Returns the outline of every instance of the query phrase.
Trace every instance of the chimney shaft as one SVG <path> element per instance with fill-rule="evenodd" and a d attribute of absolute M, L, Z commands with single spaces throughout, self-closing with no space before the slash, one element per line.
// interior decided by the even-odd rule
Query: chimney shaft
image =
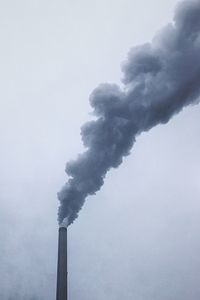
<path fill-rule="evenodd" d="M 66 300 L 68 299 L 67 294 L 67 228 L 65 227 L 60 227 L 59 229 L 58 248 L 58 255 L 57 274 L 57 287 L 56 300 Z"/>

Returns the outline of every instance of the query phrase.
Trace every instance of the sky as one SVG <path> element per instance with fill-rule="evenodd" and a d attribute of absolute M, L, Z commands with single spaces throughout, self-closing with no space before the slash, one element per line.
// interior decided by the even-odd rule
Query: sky
<path fill-rule="evenodd" d="M 83 123 L 91 119 L 91 110 L 88 99 L 91 92 L 100 82 L 114 82 L 119 84 L 122 77 L 121 65 L 131 47 L 151 40 L 155 33 L 172 20 L 177 1 L 167 0 L 160 1 L 154 0 L 145 1 L 125 0 L 45 1 L 8 1 L 0 3 L 0 34 L 1 38 L 0 59 L 1 63 L 0 76 L 1 81 L 0 98 L 1 103 L 0 118 L 0 227 L 0 300 L 28 299 L 33 300 L 55 299 L 57 255 L 57 214 L 58 202 L 56 194 L 66 181 L 65 164 L 84 150 L 80 136 L 80 128 Z M 118 169 L 113 170 L 107 175 L 103 188 L 94 196 L 89 197 L 78 218 L 69 229 L 69 298 L 76 300 L 124 299 L 151 300 L 199 300 L 200 261 L 199 257 L 200 243 L 199 231 L 200 195 L 199 153 L 200 107 L 196 105 L 187 108 L 165 125 L 160 125 L 139 136 L 130 155 Z"/>

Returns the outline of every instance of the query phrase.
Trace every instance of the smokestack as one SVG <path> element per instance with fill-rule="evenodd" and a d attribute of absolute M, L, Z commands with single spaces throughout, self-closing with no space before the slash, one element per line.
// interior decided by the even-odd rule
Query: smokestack
<path fill-rule="evenodd" d="M 66 300 L 68 299 L 67 292 L 68 291 L 67 286 L 67 222 L 65 225 L 64 222 L 60 225 L 59 231 L 58 244 L 58 255 L 57 274 L 57 287 L 56 300 Z"/>

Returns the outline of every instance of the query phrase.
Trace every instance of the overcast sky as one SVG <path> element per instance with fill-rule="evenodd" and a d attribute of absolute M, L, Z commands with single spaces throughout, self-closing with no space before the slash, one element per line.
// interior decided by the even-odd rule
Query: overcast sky
<path fill-rule="evenodd" d="M 131 47 L 151 40 L 157 31 L 172 20 L 175 6 L 178 1 L 172 0 L 100 0 L 50 0 L 20 1 L 9 0 L 0 2 L 0 34 L 1 38 L 0 57 L 1 64 L 0 73 L 1 86 L 0 93 L 0 154 L 0 296 L 0 300 L 55 300 L 57 253 L 57 211 L 58 203 L 56 195 L 67 179 L 64 169 L 67 161 L 76 157 L 83 149 L 80 136 L 80 128 L 85 121 L 91 119 L 88 98 L 93 89 L 101 82 L 114 82 L 119 84 L 122 76 L 121 65 Z M 69 229 L 69 297 L 74 300 L 133 300 L 199 300 L 200 292 L 200 213 L 199 156 L 200 106 L 196 105 L 185 109 L 168 123 L 139 136 L 131 154 L 118 169 L 110 172 L 101 191 L 89 198 L 75 223 Z"/>

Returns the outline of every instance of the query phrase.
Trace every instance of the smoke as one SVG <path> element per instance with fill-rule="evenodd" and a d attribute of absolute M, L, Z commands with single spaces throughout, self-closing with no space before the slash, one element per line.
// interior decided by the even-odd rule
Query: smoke
<path fill-rule="evenodd" d="M 66 216 L 62 221 L 62 223 L 60 223 L 60 227 L 63 227 L 67 228 L 69 223 L 68 219 Z"/>
<path fill-rule="evenodd" d="M 74 221 L 83 205 L 87 196 L 95 194 L 103 184 L 106 173 L 112 168 L 117 168 L 122 162 L 124 157 L 128 155 L 138 135 L 142 132 L 147 131 L 157 124 L 163 124 L 168 122 L 172 116 L 180 112 L 185 106 L 197 103 L 200 92 L 200 0 L 192 0 L 183 2 L 177 6 L 173 23 L 169 24 L 156 35 L 152 42 L 131 49 L 125 62 L 122 67 L 124 89 L 114 84 L 102 84 L 93 91 L 90 97 L 90 101 L 96 119 L 85 124 L 80 131 L 86 151 L 78 156 L 77 160 L 67 163 L 66 172 L 69 176 L 69 180 L 58 194 L 60 205 L 58 213 L 58 220 L 60 224 L 66 216 L 70 224 Z"/>

